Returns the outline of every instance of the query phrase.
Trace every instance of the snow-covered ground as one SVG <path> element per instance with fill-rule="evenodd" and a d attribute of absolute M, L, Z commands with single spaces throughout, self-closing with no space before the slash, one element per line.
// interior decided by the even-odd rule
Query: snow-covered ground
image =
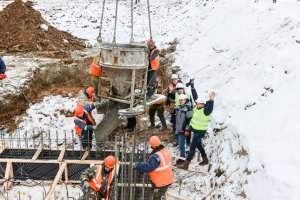
<path fill-rule="evenodd" d="M 211 157 L 212 171 L 206 177 L 194 176 L 184 181 L 181 194 L 188 199 L 201 199 L 209 190 L 207 186 L 217 180 L 214 170 L 224 170 L 226 175 L 240 167 L 223 186 L 213 194 L 221 195 L 220 199 L 266 199 L 279 200 L 283 199 L 296 200 L 300 198 L 300 176 L 298 172 L 300 165 L 299 145 L 300 137 L 299 133 L 300 103 L 297 93 L 300 80 L 298 63 L 300 63 L 300 45 L 294 41 L 300 39 L 300 3 L 295 0 L 285 0 L 273 5 L 272 0 L 220 0 L 210 1 L 188 0 L 151 0 L 152 17 L 152 33 L 158 47 L 163 48 L 169 42 L 177 38 L 179 42 L 175 55 L 176 59 L 176 64 L 180 65 L 189 76 L 196 78 L 197 89 L 201 95 L 207 95 L 208 91 L 215 90 L 217 94 L 214 113 L 214 118 L 209 131 L 209 136 L 205 141 L 205 148 Z M 36 0 L 36 9 L 40 10 L 45 19 L 58 28 L 68 31 L 76 36 L 87 39 L 89 43 L 96 44 L 96 38 L 99 32 L 99 24 L 102 1 L 90 0 Z M 142 0 L 134 9 L 134 37 L 136 41 L 146 40 L 149 36 L 146 1 Z M 117 42 L 130 42 L 130 1 L 120 1 L 118 17 Z M 108 7 L 104 15 L 103 36 L 105 41 L 112 41 L 113 30 L 115 1 L 106 1 Z M 215 135 L 211 129 L 217 127 L 225 129 Z M 174 187 L 171 191 L 178 192 L 180 187 Z M 7 1 L 0 1 L 1 5 L 7 4 Z"/>

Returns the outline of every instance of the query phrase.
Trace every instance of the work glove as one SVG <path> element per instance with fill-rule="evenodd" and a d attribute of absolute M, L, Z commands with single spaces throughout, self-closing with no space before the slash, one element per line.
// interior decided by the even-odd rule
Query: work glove
<path fill-rule="evenodd" d="M 185 129 L 184 134 L 187 138 L 190 134 L 190 131 L 186 130 Z"/>
<path fill-rule="evenodd" d="M 92 128 L 94 130 L 98 129 L 97 128 L 97 125 L 93 125 Z"/>
<path fill-rule="evenodd" d="M 175 104 L 174 103 L 170 103 L 169 107 L 170 109 L 174 109 L 175 108 Z"/>
<path fill-rule="evenodd" d="M 100 107 L 101 103 L 99 102 L 94 102 L 94 106 L 96 107 Z"/>
<path fill-rule="evenodd" d="M 84 181 L 82 184 L 82 192 L 85 193 L 88 191 L 89 185 L 88 181 Z"/>
<path fill-rule="evenodd" d="M 105 197 L 107 192 L 107 188 L 105 186 L 101 186 L 100 189 L 99 193 L 101 197 Z"/>

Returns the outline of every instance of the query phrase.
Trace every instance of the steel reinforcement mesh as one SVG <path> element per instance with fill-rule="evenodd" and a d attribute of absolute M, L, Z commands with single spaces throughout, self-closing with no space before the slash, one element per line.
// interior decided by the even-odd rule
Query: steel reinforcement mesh
<path fill-rule="evenodd" d="M 4 179 L 5 175 L 6 167 L 6 163 L 0 163 L 0 179 Z"/>
<path fill-rule="evenodd" d="M 54 180 L 55 177 L 59 169 L 59 164 L 51 163 L 13 163 L 13 169 L 14 177 L 15 179 L 24 180 L 28 179 L 39 180 Z"/>
<path fill-rule="evenodd" d="M 34 155 L 36 151 L 35 149 L 4 149 L 4 151 L 0 154 L 0 158 L 9 158 L 26 159 L 31 159 Z"/>

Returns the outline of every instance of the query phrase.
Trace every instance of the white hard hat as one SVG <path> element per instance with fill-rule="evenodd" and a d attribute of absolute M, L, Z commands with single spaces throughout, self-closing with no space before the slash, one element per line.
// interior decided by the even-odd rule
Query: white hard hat
<path fill-rule="evenodd" d="M 184 89 L 184 85 L 181 83 L 177 83 L 176 85 L 176 89 L 182 89 L 180 88 Z"/>
<path fill-rule="evenodd" d="M 179 96 L 179 100 L 182 100 L 187 99 L 187 96 L 184 94 L 180 94 Z"/>
<path fill-rule="evenodd" d="M 194 101 L 197 103 L 201 103 L 205 104 L 206 103 L 206 99 L 202 97 L 199 98 Z"/>
<path fill-rule="evenodd" d="M 172 74 L 171 79 L 178 79 L 179 78 L 177 74 Z"/>

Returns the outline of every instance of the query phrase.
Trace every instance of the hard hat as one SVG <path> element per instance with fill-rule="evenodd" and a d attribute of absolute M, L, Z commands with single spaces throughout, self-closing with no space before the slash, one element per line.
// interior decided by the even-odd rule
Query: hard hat
<path fill-rule="evenodd" d="M 176 85 L 176 89 L 184 89 L 184 85 L 181 83 L 177 83 Z"/>
<path fill-rule="evenodd" d="M 89 87 L 86 89 L 86 93 L 90 96 L 94 96 L 95 94 L 94 88 L 93 87 Z"/>
<path fill-rule="evenodd" d="M 111 156 L 107 156 L 104 160 L 104 165 L 109 168 L 111 169 L 114 168 L 115 164 L 115 157 L 110 155 Z"/>
<path fill-rule="evenodd" d="M 75 109 L 75 115 L 78 116 L 82 116 L 84 112 L 83 106 L 77 105 Z"/>
<path fill-rule="evenodd" d="M 161 139 L 160 141 L 159 137 L 155 136 L 152 136 L 149 141 L 149 145 L 152 147 L 156 147 L 160 145 L 161 143 Z"/>
<path fill-rule="evenodd" d="M 197 103 L 201 103 L 205 104 L 206 103 L 206 99 L 202 97 L 199 98 L 194 101 Z"/>
<path fill-rule="evenodd" d="M 152 39 L 148 39 L 146 42 L 148 46 L 150 46 L 155 43 L 154 42 Z"/>
<path fill-rule="evenodd" d="M 172 74 L 171 79 L 178 79 L 179 78 L 177 74 Z"/>
<path fill-rule="evenodd" d="M 184 94 L 180 94 L 179 96 L 179 100 L 182 100 L 187 99 L 187 96 Z"/>

